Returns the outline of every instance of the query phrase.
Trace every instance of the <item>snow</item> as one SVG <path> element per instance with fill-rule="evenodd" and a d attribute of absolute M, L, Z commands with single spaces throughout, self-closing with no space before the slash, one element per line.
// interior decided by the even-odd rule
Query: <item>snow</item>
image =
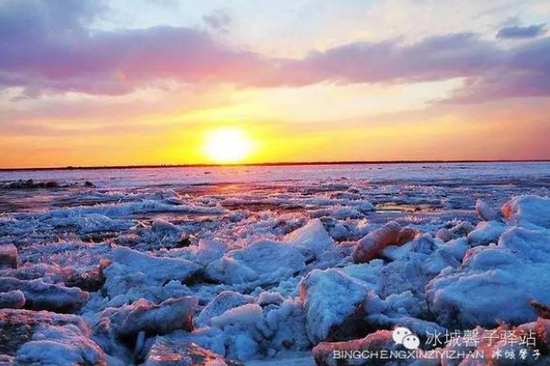
<path fill-rule="evenodd" d="M 426 286 L 426 293 L 431 309 L 436 315 L 439 323 L 451 327 L 496 326 L 500 320 L 512 324 L 519 324 L 536 320 L 536 313 L 529 303 L 533 300 L 548 304 L 550 300 L 550 277 L 545 275 L 550 263 L 550 233 L 516 227 L 510 229 L 502 235 L 497 246 L 479 247 L 472 249 L 468 252 L 461 268 L 439 275 Z"/>
<path fill-rule="evenodd" d="M 81 317 L 73 315 L 63 315 L 45 311 L 40 311 L 0 309 L 0 338 L 2 342 L 0 346 L 1 353 L 14 357 L 15 365 L 28 364 L 50 366 L 84 364 L 105 365 L 105 357 L 102 350 L 90 338 L 91 330 Z"/>
<path fill-rule="evenodd" d="M 136 336 L 139 332 L 143 331 L 149 334 L 165 334 L 176 330 L 183 329 L 189 331 L 193 329 L 192 318 L 198 302 L 196 297 L 183 297 L 176 299 L 169 299 L 157 305 L 144 299 L 139 300 L 130 305 L 125 305 L 119 308 L 109 308 L 105 310 L 100 314 L 100 318 L 108 319 L 112 325 L 115 333 L 118 337 L 127 337 Z"/>
<path fill-rule="evenodd" d="M 480 199 L 479 198 L 476 202 L 476 207 L 475 205 L 476 212 L 479 218 L 484 221 L 500 221 L 502 218 L 502 213 L 496 210 L 492 207 L 486 202 Z"/>
<path fill-rule="evenodd" d="M 222 258 L 213 262 L 207 267 L 206 272 L 207 276 L 218 281 L 231 284 L 258 281 L 262 283 L 276 282 L 293 276 L 305 268 L 305 257 L 296 249 L 283 243 L 265 240 L 254 243 L 244 248 L 235 250 L 229 252 Z"/>
<path fill-rule="evenodd" d="M 279 353 L 289 349 L 303 351 L 310 348 L 310 343 L 306 331 L 306 321 L 305 312 L 301 302 L 297 299 L 287 299 L 277 307 L 267 311 L 266 318 L 267 325 L 272 332 L 272 336 L 269 345 L 272 349 L 279 350 Z"/>
<path fill-rule="evenodd" d="M 31 340 L 23 345 L 18 351 L 15 357 L 15 363 L 23 365 L 48 366 L 98 365 L 106 365 L 106 358 L 104 353 L 98 345 L 81 333 L 80 329 L 74 325 L 69 324 L 64 326 L 53 326 L 47 325 L 42 327 L 32 336 Z"/>
<path fill-rule="evenodd" d="M 222 257 L 228 250 L 228 245 L 221 241 L 205 239 L 200 239 L 196 253 L 196 262 L 201 264 L 206 265 Z"/>
<path fill-rule="evenodd" d="M 301 283 L 300 298 L 306 311 L 306 327 L 308 336 L 312 343 L 317 343 L 329 339 L 333 333 L 338 331 L 341 326 L 348 320 L 355 315 L 366 296 L 368 292 L 368 288 L 362 281 L 355 279 L 341 270 L 329 269 L 324 271 L 318 270 L 314 270 L 303 279 Z"/>
<path fill-rule="evenodd" d="M 146 199 L 139 202 L 135 202 L 116 204 L 110 204 L 91 206 L 86 206 L 58 209 L 39 216 L 42 219 L 54 219 L 75 218 L 77 219 L 91 215 L 100 215 L 109 218 L 115 218 L 131 216 L 138 214 L 162 212 L 190 213 L 203 214 L 221 214 L 225 213 L 225 209 L 218 207 L 209 207 L 193 205 L 184 205 L 186 204 L 177 205 L 161 202 L 154 200 Z M 100 216 L 91 216 L 97 218 Z"/>
<path fill-rule="evenodd" d="M 244 326 L 257 324 L 263 320 L 263 309 L 257 304 L 247 304 L 234 308 L 230 309 L 226 311 L 220 315 L 212 318 L 211 323 L 215 326 L 221 328 L 232 326 Z"/>
<path fill-rule="evenodd" d="M 258 300 L 258 304 L 262 306 L 273 304 L 279 305 L 284 302 L 284 299 L 281 294 L 277 292 L 266 291 L 261 293 L 260 294 Z"/>
<path fill-rule="evenodd" d="M 550 198 L 531 195 L 523 195 L 514 198 L 505 204 L 502 209 L 504 216 L 508 219 L 511 224 L 530 227 L 535 226 L 550 229 Z"/>
<path fill-rule="evenodd" d="M 83 306 L 87 301 L 89 296 L 88 292 L 83 291 L 78 288 L 70 288 L 60 285 L 46 283 L 39 279 L 29 281 L 15 279 L 17 278 L 0 277 L 0 293 L 4 292 L 21 291 L 24 295 L 26 301 L 25 306 L 30 309 L 39 310 L 49 310 L 62 312 L 76 310 Z"/>
<path fill-rule="evenodd" d="M 223 314 L 227 311 L 236 307 L 254 302 L 254 298 L 250 296 L 241 294 L 233 291 L 223 291 L 214 298 L 200 313 L 195 319 L 195 324 L 199 326 L 211 325 L 211 319 Z"/>
<path fill-rule="evenodd" d="M 506 231 L 507 227 L 504 223 L 497 221 L 485 221 L 479 223 L 474 230 L 469 233 L 467 237 L 468 239 L 468 243 L 473 247 L 481 245 L 487 245 L 491 243 L 497 243 L 501 235 Z"/>
<path fill-rule="evenodd" d="M 0 269 L 5 268 L 17 268 L 17 264 L 18 252 L 16 247 L 12 244 L 6 244 L 4 245 L 0 245 Z"/>
<path fill-rule="evenodd" d="M 0 309 L 4 308 L 19 309 L 24 308 L 26 301 L 25 296 L 23 292 L 19 290 L 13 290 L 15 291 L 0 292 Z"/>
<path fill-rule="evenodd" d="M 248 283 L 256 281 L 260 278 L 258 273 L 244 264 L 230 257 L 223 257 L 209 264 L 206 269 L 205 274 L 210 280 L 217 281 L 228 284 L 235 284 Z"/>
<path fill-rule="evenodd" d="M 2 202 L 0 225 L 0 339 L 9 341 L 0 343 L 0 359 L 16 364 L 29 361 L 39 365 L 88 364 L 117 366 L 156 365 L 188 357 L 228 366 L 233 358 L 252 366 L 313 365 L 312 352 L 318 362 L 335 363 L 326 356 L 330 350 L 363 347 L 375 350 L 396 347 L 387 332 L 396 327 L 406 327 L 418 334 L 498 326 L 500 321 L 522 328 L 534 327 L 541 336 L 547 333 L 543 319 L 538 318 L 550 303 L 548 272 L 550 261 L 547 189 L 550 164 L 401 164 L 352 166 L 211 168 L 173 169 L 37 172 L 0 173 L 0 180 L 31 179 L 41 189 L 1 188 Z M 41 182 L 55 181 L 58 188 L 50 189 Z M 75 315 L 37 311 L 43 308 Z"/>
<path fill-rule="evenodd" d="M 163 296 L 162 289 L 167 290 L 173 290 L 182 294 L 186 294 L 187 288 L 180 283 L 188 281 L 201 270 L 200 266 L 188 260 L 176 258 L 168 258 L 158 257 L 123 247 L 119 247 L 113 250 L 112 263 L 103 271 L 106 279 L 104 288 L 111 297 L 123 294 L 130 294 L 133 300 L 148 294 L 150 298 L 164 298 L 170 294 Z"/>
<path fill-rule="evenodd" d="M 326 251 L 334 251 L 336 247 L 334 242 L 329 234 L 325 229 L 322 223 L 319 219 L 315 219 L 308 222 L 306 225 L 299 229 L 292 232 L 284 237 L 283 241 L 287 243 L 301 252 L 305 256 L 306 260 L 319 259 Z"/>

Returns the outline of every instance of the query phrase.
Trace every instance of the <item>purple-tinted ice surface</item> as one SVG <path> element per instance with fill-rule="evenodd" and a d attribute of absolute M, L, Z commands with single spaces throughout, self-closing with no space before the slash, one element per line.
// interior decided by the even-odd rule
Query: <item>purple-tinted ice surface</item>
<path fill-rule="evenodd" d="M 516 338 L 533 330 L 537 343 L 527 346 L 530 355 L 537 349 L 550 349 L 550 201 L 550 163 L 437 164 L 433 163 L 200 168 L 77 170 L 0 172 L 0 365 L 211 365 L 370 365 L 366 359 L 338 359 L 334 356 L 348 350 L 407 350 L 392 338 L 392 329 L 402 327 L 418 336 L 424 349 L 451 350 L 457 345 L 428 345 L 426 334 L 455 332 L 514 331 Z M 399 365 L 470 365 L 468 360 L 439 359 L 411 359 L 399 361 Z M 470 350 L 507 351 L 507 345 L 500 343 L 471 345 Z M 550 357 L 545 352 L 536 360 L 527 357 L 524 364 L 541 365 L 550 363 Z M 475 365 L 493 365 L 486 358 Z M 33 184 L 48 181 L 56 184 Z"/>

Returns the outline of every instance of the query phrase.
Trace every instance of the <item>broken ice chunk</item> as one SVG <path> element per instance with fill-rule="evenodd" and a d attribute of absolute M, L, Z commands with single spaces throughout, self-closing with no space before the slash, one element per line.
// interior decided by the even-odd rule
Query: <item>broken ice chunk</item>
<path fill-rule="evenodd" d="M 300 299 L 306 310 L 306 326 L 308 337 L 314 344 L 328 339 L 337 339 L 343 335 L 347 336 L 354 332 L 353 328 L 359 324 L 355 320 L 362 318 L 362 304 L 368 293 L 368 286 L 361 281 L 351 277 L 341 270 L 329 269 L 324 271 L 315 270 L 309 273 L 301 282 Z"/>
<path fill-rule="evenodd" d="M 383 226 L 383 227 L 368 234 L 358 242 L 353 252 L 353 259 L 354 263 L 360 263 L 367 262 L 377 257 L 383 249 L 390 245 L 395 245 L 400 246 L 412 240 L 416 234 L 415 230 L 408 228 L 403 228 L 396 222 L 391 221 Z"/>
<path fill-rule="evenodd" d="M 30 309 L 37 310 L 46 310 L 62 312 L 68 312 L 76 310 L 83 306 L 87 301 L 89 296 L 88 292 L 83 291 L 78 288 L 70 288 L 56 284 L 48 284 L 39 279 L 30 281 L 16 279 L 14 278 L 0 277 L 0 292 L 7 292 L 19 290 L 24 293 L 26 300 L 25 306 Z"/>
<path fill-rule="evenodd" d="M 531 195 L 525 195 L 516 197 L 504 204 L 502 211 L 505 217 L 509 220 L 511 224 L 529 227 L 534 225 L 540 227 L 550 229 L 550 198 Z"/>
<path fill-rule="evenodd" d="M 125 305 L 120 308 L 108 308 L 101 313 L 100 318 L 108 318 L 113 326 L 114 331 L 117 336 L 122 338 L 135 337 L 141 331 L 151 334 L 166 334 L 178 330 L 193 331 L 192 317 L 198 302 L 197 297 L 184 297 L 176 299 L 169 299 L 157 305 L 146 300 L 142 299 L 130 305 Z"/>
<path fill-rule="evenodd" d="M 175 342 L 158 336 L 147 356 L 144 366 L 221 366 L 236 365 L 236 363 L 227 363 L 223 357 L 212 352 L 193 343 L 183 342 Z"/>
<path fill-rule="evenodd" d="M 16 247 L 12 244 L 8 244 L 4 245 L 0 245 L 0 269 L 7 268 L 17 268 L 18 252 Z"/>
<path fill-rule="evenodd" d="M 468 250 L 461 268 L 443 273 L 429 282 L 426 287 L 426 295 L 431 309 L 440 324 L 453 328 L 467 329 L 476 325 L 496 326 L 500 320 L 512 325 L 535 320 L 537 315 L 531 304 L 532 299 L 544 303 L 550 303 L 550 278 L 544 275 L 550 265 L 550 235 L 545 231 L 535 231 L 517 227 L 509 230 L 500 237 L 498 246 L 478 247 Z"/>
<path fill-rule="evenodd" d="M 254 302 L 254 298 L 251 296 L 245 295 L 232 291 L 223 291 L 214 298 L 201 312 L 195 319 L 194 323 L 200 326 L 206 325 L 210 325 L 210 320 L 214 317 L 221 315 L 228 310 L 236 307 Z"/>
<path fill-rule="evenodd" d="M 25 304 L 26 300 L 23 292 L 19 290 L 13 291 L 0 293 L 0 308 L 19 309 L 23 308 Z"/>
<path fill-rule="evenodd" d="M 507 227 L 504 223 L 497 221 L 483 221 L 478 224 L 475 230 L 469 233 L 467 237 L 469 244 L 473 247 L 481 245 L 488 245 L 491 243 L 496 243 L 502 234 L 506 231 Z"/>
<path fill-rule="evenodd" d="M 498 221 L 502 219 L 502 213 L 498 211 L 493 208 L 487 203 L 484 201 L 480 199 L 479 198 L 476 202 L 476 212 L 479 218 L 484 221 Z"/>
<path fill-rule="evenodd" d="M 320 257 L 325 251 L 334 250 L 336 247 L 334 242 L 329 234 L 325 229 L 320 219 L 315 219 L 310 221 L 304 226 L 296 230 L 285 236 L 286 237 L 282 240 L 297 249 L 306 257 L 306 260 L 312 260 Z"/>
<path fill-rule="evenodd" d="M 165 285 L 173 281 L 185 282 L 189 280 L 201 270 L 201 267 L 193 262 L 184 259 L 157 257 L 123 247 L 119 247 L 114 250 L 112 264 L 103 271 L 106 280 L 104 287 L 109 295 L 112 297 L 130 292 L 135 293 L 144 293 L 151 292 L 151 288 L 155 288 L 159 290 Z"/>

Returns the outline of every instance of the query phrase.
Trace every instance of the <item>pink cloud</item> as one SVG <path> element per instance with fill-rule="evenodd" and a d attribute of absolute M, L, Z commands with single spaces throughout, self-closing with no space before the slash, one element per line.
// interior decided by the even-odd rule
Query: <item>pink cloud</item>
<path fill-rule="evenodd" d="M 0 3 L 0 86 L 6 87 L 15 86 L 24 88 L 27 95 L 54 92 L 76 91 L 90 94 L 113 95 L 129 93 L 137 88 L 153 85 L 163 80 L 173 80 L 183 83 L 228 83 L 244 86 L 268 87 L 281 86 L 302 86 L 321 82 L 348 83 L 404 83 L 439 80 L 461 77 L 468 78 L 469 82 L 451 101 L 458 102 L 476 102 L 499 98 L 523 96 L 550 96 L 550 38 L 544 38 L 505 50 L 496 41 L 483 40 L 478 35 L 465 33 L 432 37 L 413 44 L 404 44 L 396 40 L 373 43 L 359 42 L 329 49 L 323 52 L 315 51 L 301 59 L 269 59 L 256 53 L 234 49 L 214 40 L 205 32 L 193 28 L 163 27 L 103 32 L 92 31 L 86 27 L 102 8 L 97 1 L 83 0 L 68 3 L 60 0 L 6 0 Z"/>

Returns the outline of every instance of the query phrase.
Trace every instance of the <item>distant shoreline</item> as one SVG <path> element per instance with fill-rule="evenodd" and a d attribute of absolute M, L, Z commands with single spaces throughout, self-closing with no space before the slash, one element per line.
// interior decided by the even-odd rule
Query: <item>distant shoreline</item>
<path fill-rule="evenodd" d="M 550 162 L 550 159 L 535 159 L 533 160 L 407 160 L 385 161 L 332 161 L 310 162 L 278 162 L 256 163 L 234 164 L 181 164 L 159 165 L 133 165 L 111 166 L 76 166 L 54 167 L 16 168 L 0 168 L 0 172 L 34 171 L 73 170 L 96 170 L 127 169 L 147 169 L 170 168 L 209 168 L 234 167 L 291 166 L 306 166 L 329 165 L 358 165 L 381 164 L 447 164 L 474 163 L 486 164 L 493 163 L 539 163 Z"/>

